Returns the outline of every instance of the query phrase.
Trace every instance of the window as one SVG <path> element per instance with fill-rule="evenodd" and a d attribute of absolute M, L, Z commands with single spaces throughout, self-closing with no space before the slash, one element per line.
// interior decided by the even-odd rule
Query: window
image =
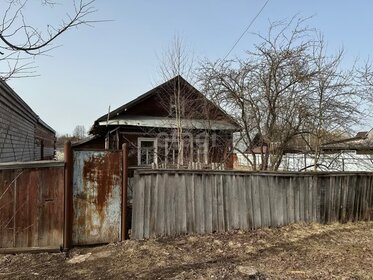
<path fill-rule="evenodd" d="M 198 139 L 194 139 L 193 148 L 193 161 L 195 162 L 206 163 L 207 165 L 208 161 L 208 138 L 196 138 Z"/>
<path fill-rule="evenodd" d="M 167 152 L 166 150 L 167 156 L 167 161 L 165 161 L 169 164 L 175 165 L 178 163 L 179 157 L 179 150 L 178 143 L 176 142 L 168 141 L 167 144 Z"/>
<path fill-rule="evenodd" d="M 150 165 L 154 163 L 157 163 L 156 152 L 157 154 L 157 142 L 155 138 L 138 138 L 138 165 Z"/>

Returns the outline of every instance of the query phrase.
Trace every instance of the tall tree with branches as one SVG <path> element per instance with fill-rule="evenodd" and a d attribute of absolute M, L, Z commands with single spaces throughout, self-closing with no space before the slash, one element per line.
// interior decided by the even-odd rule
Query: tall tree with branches
<path fill-rule="evenodd" d="M 254 169 L 269 170 L 278 170 L 285 152 L 298 137 L 312 136 L 307 139 L 316 137 L 316 141 L 308 141 L 309 145 L 319 154 L 319 148 L 323 139 L 322 132 L 348 126 L 354 121 L 359 113 L 357 105 L 358 95 L 350 78 L 351 72 L 344 72 L 340 70 L 341 52 L 331 58 L 326 55 L 324 42 L 315 30 L 308 28 L 305 19 L 299 18 L 294 18 L 289 21 L 284 21 L 271 24 L 266 35 L 257 34 L 261 42 L 256 44 L 253 51 L 248 51 L 246 57 L 231 60 L 203 63 L 200 72 L 202 86 L 216 102 L 235 116 L 242 126 L 240 141 L 244 142 L 250 155 L 241 151 Z M 256 156 L 258 148 L 260 149 L 260 165 Z"/>

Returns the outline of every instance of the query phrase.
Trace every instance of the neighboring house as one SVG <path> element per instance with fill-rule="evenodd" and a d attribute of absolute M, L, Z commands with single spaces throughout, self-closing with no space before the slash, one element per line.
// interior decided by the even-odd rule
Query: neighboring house
<path fill-rule="evenodd" d="M 215 105 L 196 89 L 180 76 L 178 76 L 158 86 L 130 102 L 99 118 L 95 121 L 90 132 L 92 138 L 73 146 L 80 149 L 120 149 L 123 143 L 127 143 L 129 147 L 129 166 L 183 167 L 196 168 L 205 168 L 213 166 L 217 163 L 232 168 L 232 146 L 233 132 L 240 130 L 238 124 L 220 108 Z"/>
<path fill-rule="evenodd" d="M 373 171 L 373 129 L 368 132 L 361 132 L 357 133 L 355 137 L 345 139 L 328 143 L 322 145 L 323 156 L 324 156 L 323 162 L 328 168 L 332 170 L 345 171 Z"/>
<path fill-rule="evenodd" d="M 321 154 L 319 159 L 317 162 L 317 170 L 324 171 L 373 171 L 373 129 L 369 132 L 359 132 L 353 137 L 327 143 L 323 144 L 321 147 Z M 313 152 L 300 145 L 294 145 L 285 152 L 279 169 L 287 171 L 313 171 L 315 162 Z M 237 163 L 234 165 L 241 169 L 245 167 L 249 169 L 249 163 L 245 157 L 253 158 L 249 148 L 246 152 L 246 157 L 237 153 Z M 257 163 L 261 165 L 261 156 L 262 152 L 258 145 L 251 148 L 257 158 Z M 264 142 L 263 147 L 263 153 L 267 151 L 267 146 Z"/>
<path fill-rule="evenodd" d="M 54 159 L 55 147 L 55 131 L 40 119 L 35 113 L 5 82 L 0 79 L 0 162 L 27 161 L 33 161 L 50 159 Z"/>

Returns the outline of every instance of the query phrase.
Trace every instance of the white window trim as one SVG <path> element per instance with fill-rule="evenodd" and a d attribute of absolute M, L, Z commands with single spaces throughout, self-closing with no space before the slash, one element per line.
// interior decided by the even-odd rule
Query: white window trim
<path fill-rule="evenodd" d="M 153 141 L 154 143 L 154 162 L 157 166 L 158 162 L 158 143 L 157 138 L 144 137 L 140 137 L 137 139 L 138 149 L 137 147 L 138 157 L 138 166 L 141 166 L 141 142 L 144 141 Z"/>

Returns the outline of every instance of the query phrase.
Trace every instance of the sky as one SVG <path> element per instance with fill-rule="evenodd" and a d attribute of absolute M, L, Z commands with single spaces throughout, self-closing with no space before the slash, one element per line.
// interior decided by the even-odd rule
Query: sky
<path fill-rule="evenodd" d="M 37 67 L 37 77 L 9 80 L 9 84 L 43 120 L 56 130 L 58 134 L 71 134 L 76 125 L 83 125 L 88 129 L 96 119 L 107 113 L 109 106 L 112 110 L 124 104 L 156 86 L 161 80 L 159 70 L 161 53 L 169 46 L 177 33 L 197 61 L 205 59 L 214 61 L 225 56 L 264 4 L 266 0 L 190 0 L 186 1 L 174 0 L 147 1 L 143 0 L 96 0 L 94 5 L 98 11 L 89 19 L 110 20 L 106 22 L 95 23 L 93 27 L 83 26 L 63 34 L 55 43 L 60 46 L 44 56 L 35 57 L 34 62 Z M 323 33 L 328 44 L 329 51 L 333 52 L 343 47 L 345 51 L 345 64 L 352 64 L 356 57 L 364 60 L 373 55 L 372 17 L 373 1 L 321 0 L 270 0 L 262 12 L 231 53 L 229 58 L 240 57 L 258 41 L 258 37 L 252 33 L 265 33 L 271 21 L 289 19 L 296 15 L 313 18 L 308 20 L 308 25 L 317 28 Z M 35 5 L 28 7 L 26 15 L 30 22 L 38 26 L 55 25 L 59 24 L 65 13 L 71 9 L 70 0 L 66 0 L 52 9 Z M 3 0 L 0 5 L 0 13 L 5 9 Z M 365 123 L 366 128 L 372 127 L 373 123 Z"/>

